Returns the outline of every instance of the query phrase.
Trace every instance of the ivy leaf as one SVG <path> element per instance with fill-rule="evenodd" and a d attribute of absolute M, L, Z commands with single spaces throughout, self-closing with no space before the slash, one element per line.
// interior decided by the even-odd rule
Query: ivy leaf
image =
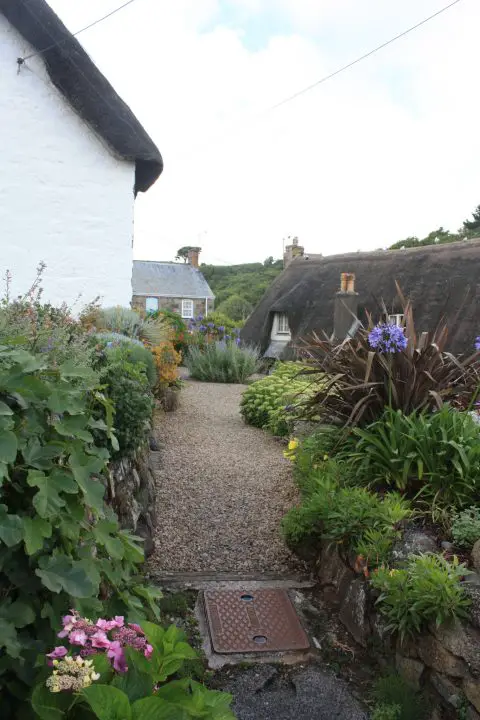
<path fill-rule="evenodd" d="M 81 598 L 86 598 L 94 595 L 97 589 L 81 563 L 73 561 L 65 555 L 59 555 L 48 557 L 45 556 L 40 558 L 38 563 L 39 567 L 35 570 L 35 574 L 41 579 L 46 588 L 55 593 L 59 593 L 63 590 L 71 596 Z"/>
<path fill-rule="evenodd" d="M 24 532 L 22 519 L 17 515 L 11 515 L 7 514 L 8 507 L 4 505 L 0 505 L 0 540 L 9 547 L 12 547 L 22 540 Z"/>
<path fill-rule="evenodd" d="M 54 423 L 54 427 L 57 433 L 62 436 L 79 439 L 89 443 L 93 442 L 93 437 L 90 432 L 86 429 L 87 419 L 85 415 L 75 415 L 71 416 L 66 416 Z"/>
<path fill-rule="evenodd" d="M 104 547 L 110 557 L 114 559 L 122 559 L 124 555 L 124 548 L 122 540 L 118 537 L 114 537 L 110 534 L 118 531 L 118 524 L 110 522 L 106 520 L 101 520 L 93 527 L 93 532 L 96 542 Z"/>
<path fill-rule="evenodd" d="M 91 371 L 86 367 L 79 366 L 74 360 L 66 360 L 59 368 L 62 377 L 67 379 L 74 378 L 87 378 L 91 376 Z"/>
<path fill-rule="evenodd" d="M 86 504 L 103 516 L 104 512 L 104 504 L 103 500 L 105 492 L 105 487 L 101 482 L 92 478 L 92 474 L 99 473 L 104 467 L 104 460 L 100 458 L 88 455 L 79 451 L 74 451 L 68 460 L 76 481 L 83 492 Z"/>
<path fill-rule="evenodd" d="M 42 549 L 45 538 L 50 538 L 52 533 L 52 526 L 48 521 L 38 517 L 30 518 L 25 516 L 23 520 L 25 549 L 28 555 L 32 555 Z"/>
<path fill-rule="evenodd" d="M 136 701 L 132 706 L 132 720 L 188 720 L 189 715 L 182 709 L 166 702 L 162 699 L 158 697 L 153 696 Z"/>
<path fill-rule="evenodd" d="M 15 461 L 18 449 L 18 443 L 16 435 L 11 430 L 0 430 L 0 460 L 4 463 L 12 463 Z"/>
<path fill-rule="evenodd" d="M 82 694 L 99 720 L 132 720 L 132 714 L 130 704 L 127 695 L 117 688 L 107 685 L 94 684 L 83 690 Z"/>
<path fill-rule="evenodd" d="M 0 416 L 9 416 L 13 415 L 13 411 L 12 410 L 5 402 L 1 401 L 0 402 Z"/>
<path fill-rule="evenodd" d="M 70 387 L 65 389 L 54 389 L 48 399 L 47 405 L 50 410 L 55 413 L 60 414 L 67 412 L 72 415 L 76 415 L 85 412 L 85 401 L 81 393 L 73 390 Z"/>
<path fill-rule="evenodd" d="M 0 617 L 0 648 L 4 647 L 8 655 L 13 658 L 18 658 L 20 655 L 22 647 L 18 641 L 16 629 L 12 623 Z"/>
<path fill-rule="evenodd" d="M 4 604 L 0 609 L 0 615 L 6 620 L 12 623 L 15 628 L 23 628 L 35 621 L 36 615 L 31 605 L 28 604 L 20 600 L 17 600 L 9 605 Z"/>
<path fill-rule="evenodd" d="M 30 470 L 27 477 L 27 483 L 32 487 L 38 487 L 39 489 L 33 499 L 33 504 L 39 515 L 43 518 L 50 518 L 56 516 L 65 505 L 66 501 L 60 496 L 61 492 L 72 494 L 78 492 L 78 488 L 72 477 L 67 471 L 55 467 L 49 475 L 37 470 Z"/>

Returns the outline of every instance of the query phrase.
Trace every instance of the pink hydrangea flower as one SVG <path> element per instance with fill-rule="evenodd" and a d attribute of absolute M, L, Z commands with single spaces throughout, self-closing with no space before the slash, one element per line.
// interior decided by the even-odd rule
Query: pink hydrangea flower
<path fill-rule="evenodd" d="M 115 615 L 114 620 L 116 624 L 116 627 L 120 628 L 124 626 L 124 616 L 116 616 Z"/>
<path fill-rule="evenodd" d="M 91 636 L 90 640 L 93 648 L 104 649 L 109 649 L 111 642 L 104 631 L 100 630 Z"/>
<path fill-rule="evenodd" d="M 144 652 L 144 656 L 148 659 L 150 658 L 153 652 L 153 647 L 149 644 L 147 644 Z"/>
<path fill-rule="evenodd" d="M 103 619 L 99 619 L 96 623 L 96 627 L 100 629 L 101 631 L 108 632 L 117 627 L 117 625 L 115 621 Z"/>
<path fill-rule="evenodd" d="M 138 634 L 143 635 L 144 635 L 144 633 L 142 629 L 138 624 L 134 623 L 128 623 L 128 627 L 136 631 Z"/>
<path fill-rule="evenodd" d="M 58 637 L 62 638 L 67 637 L 73 628 L 77 618 L 73 615 L 67 615 L 62 618 L 63 630 L 58 633 Z"/>
<path fill-rule="evenodd" d="M 54 648 L 54 650 L 46 656 L 53 660 L 54 659 L 59 659 L 65 657 L 68 653 L 68 649 L 63 646 L 58 646 Z"/>
<path fill-rule="evenodd" d="M 116 671 L 120 673 L 125 673 L 128 669 L 124 652 L 120 642 L 115 641 L 110 644 L 110 646 L 107 651 L 107 655 L 109 659 L 113 660 L 113 666 Z"/>
<path fill-rule="evenodd" d="M 68 637 L 70 643 L 74 645 L 78 645 L 83 646 L 86 644 L 87 638 L 85 631 L 81 630 L 73 630 Z"/>

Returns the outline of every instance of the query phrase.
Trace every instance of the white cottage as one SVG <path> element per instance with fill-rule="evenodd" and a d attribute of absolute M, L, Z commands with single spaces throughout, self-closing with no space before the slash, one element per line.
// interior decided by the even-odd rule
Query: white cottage
<path fill-rule="evenodd" d="M 13 276 L 13 292 L 18 294 L 26 291 L 34 279 L 36 266 L 43 260 L 47 266 L 44 278 L 44 299 L 54 303 L 73 302 L 80 296 L 86 302 L 101 294 L 103 305 L 129 304 L 132 296 L 132 256 L 134 199 L 137 192 L 148 190 L 164 169 L 160 152 L 139 122 L 75 39 L 44 0 L 0 0 L 0 273 L 10 270 Z"/>

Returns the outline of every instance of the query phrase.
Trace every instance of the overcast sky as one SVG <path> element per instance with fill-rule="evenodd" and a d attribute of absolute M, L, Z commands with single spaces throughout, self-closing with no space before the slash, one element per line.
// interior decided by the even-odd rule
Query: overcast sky
<path fill-rule="evenodd" d="M 424 235 L 441 225 L 454 231 L 480 202 L 480 147 L 478 86 L 480 7 L 478 0 L 464 0 L 436 19 L 334 79 L 274 111 L 267 112 L 271 106 L 448 4 L 445 0 L 137 0 L 121 12 L 78 37 L 89 54 L 144 125 L 162 152 L 166 168 L 154 187 L 137 198 L 134 254 L 137 259 L 172 260 L 179 246 L 196 243 L 203 247 L 202 260 L 219 264 L 260 261 L 271 255 L 281 257 L 283 237 L 296 234 L 309 252 L 326 254 L 381 248 L 410 235 Z M 47 0 L 72 32 L 119 6 L 122 0 Z"/>

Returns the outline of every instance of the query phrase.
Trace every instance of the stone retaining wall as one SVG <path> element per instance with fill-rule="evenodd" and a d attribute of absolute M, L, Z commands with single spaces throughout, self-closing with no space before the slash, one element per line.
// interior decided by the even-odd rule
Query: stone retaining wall
<path fill-rule="evenodd" d="M 375 607 L 376 594 L 362 574 L 355 572 L 355 557 L 342 557 L 338 544 L 324 543 L 317 564 L 317 572 L 323 596 L 327 602 L 338 610 L 340 620 L 358 643 L 381 655 L 389 657 L 395 664 L 397 671 L 416 687 L 427 687 L 445 707 L 458 708 L 468 699 L 469 703 L 464 716 L 469 720 L 480 720 L 480 575 L 473 573 L 465 587 L 472 600 L 470 619 L 464 622 L 457 621 L 438 628 L 432 626 L 414 641 L 408 639 L 402 644 L 387 632 L 384 619 Z"/>
<path fill-rule="evenodd" d="M 109 467 L 108 499 L 116 513 L 122 527 L 131 531 L 144 539 L 144 546 L 146 557 L 150 555 L 153 550 L 153 533 L 155 525 L 155 465 L 158 460 L 159 452 L 152 452 L 148 447 L 131 458 L 125 458 L 112 462 Z"/>

